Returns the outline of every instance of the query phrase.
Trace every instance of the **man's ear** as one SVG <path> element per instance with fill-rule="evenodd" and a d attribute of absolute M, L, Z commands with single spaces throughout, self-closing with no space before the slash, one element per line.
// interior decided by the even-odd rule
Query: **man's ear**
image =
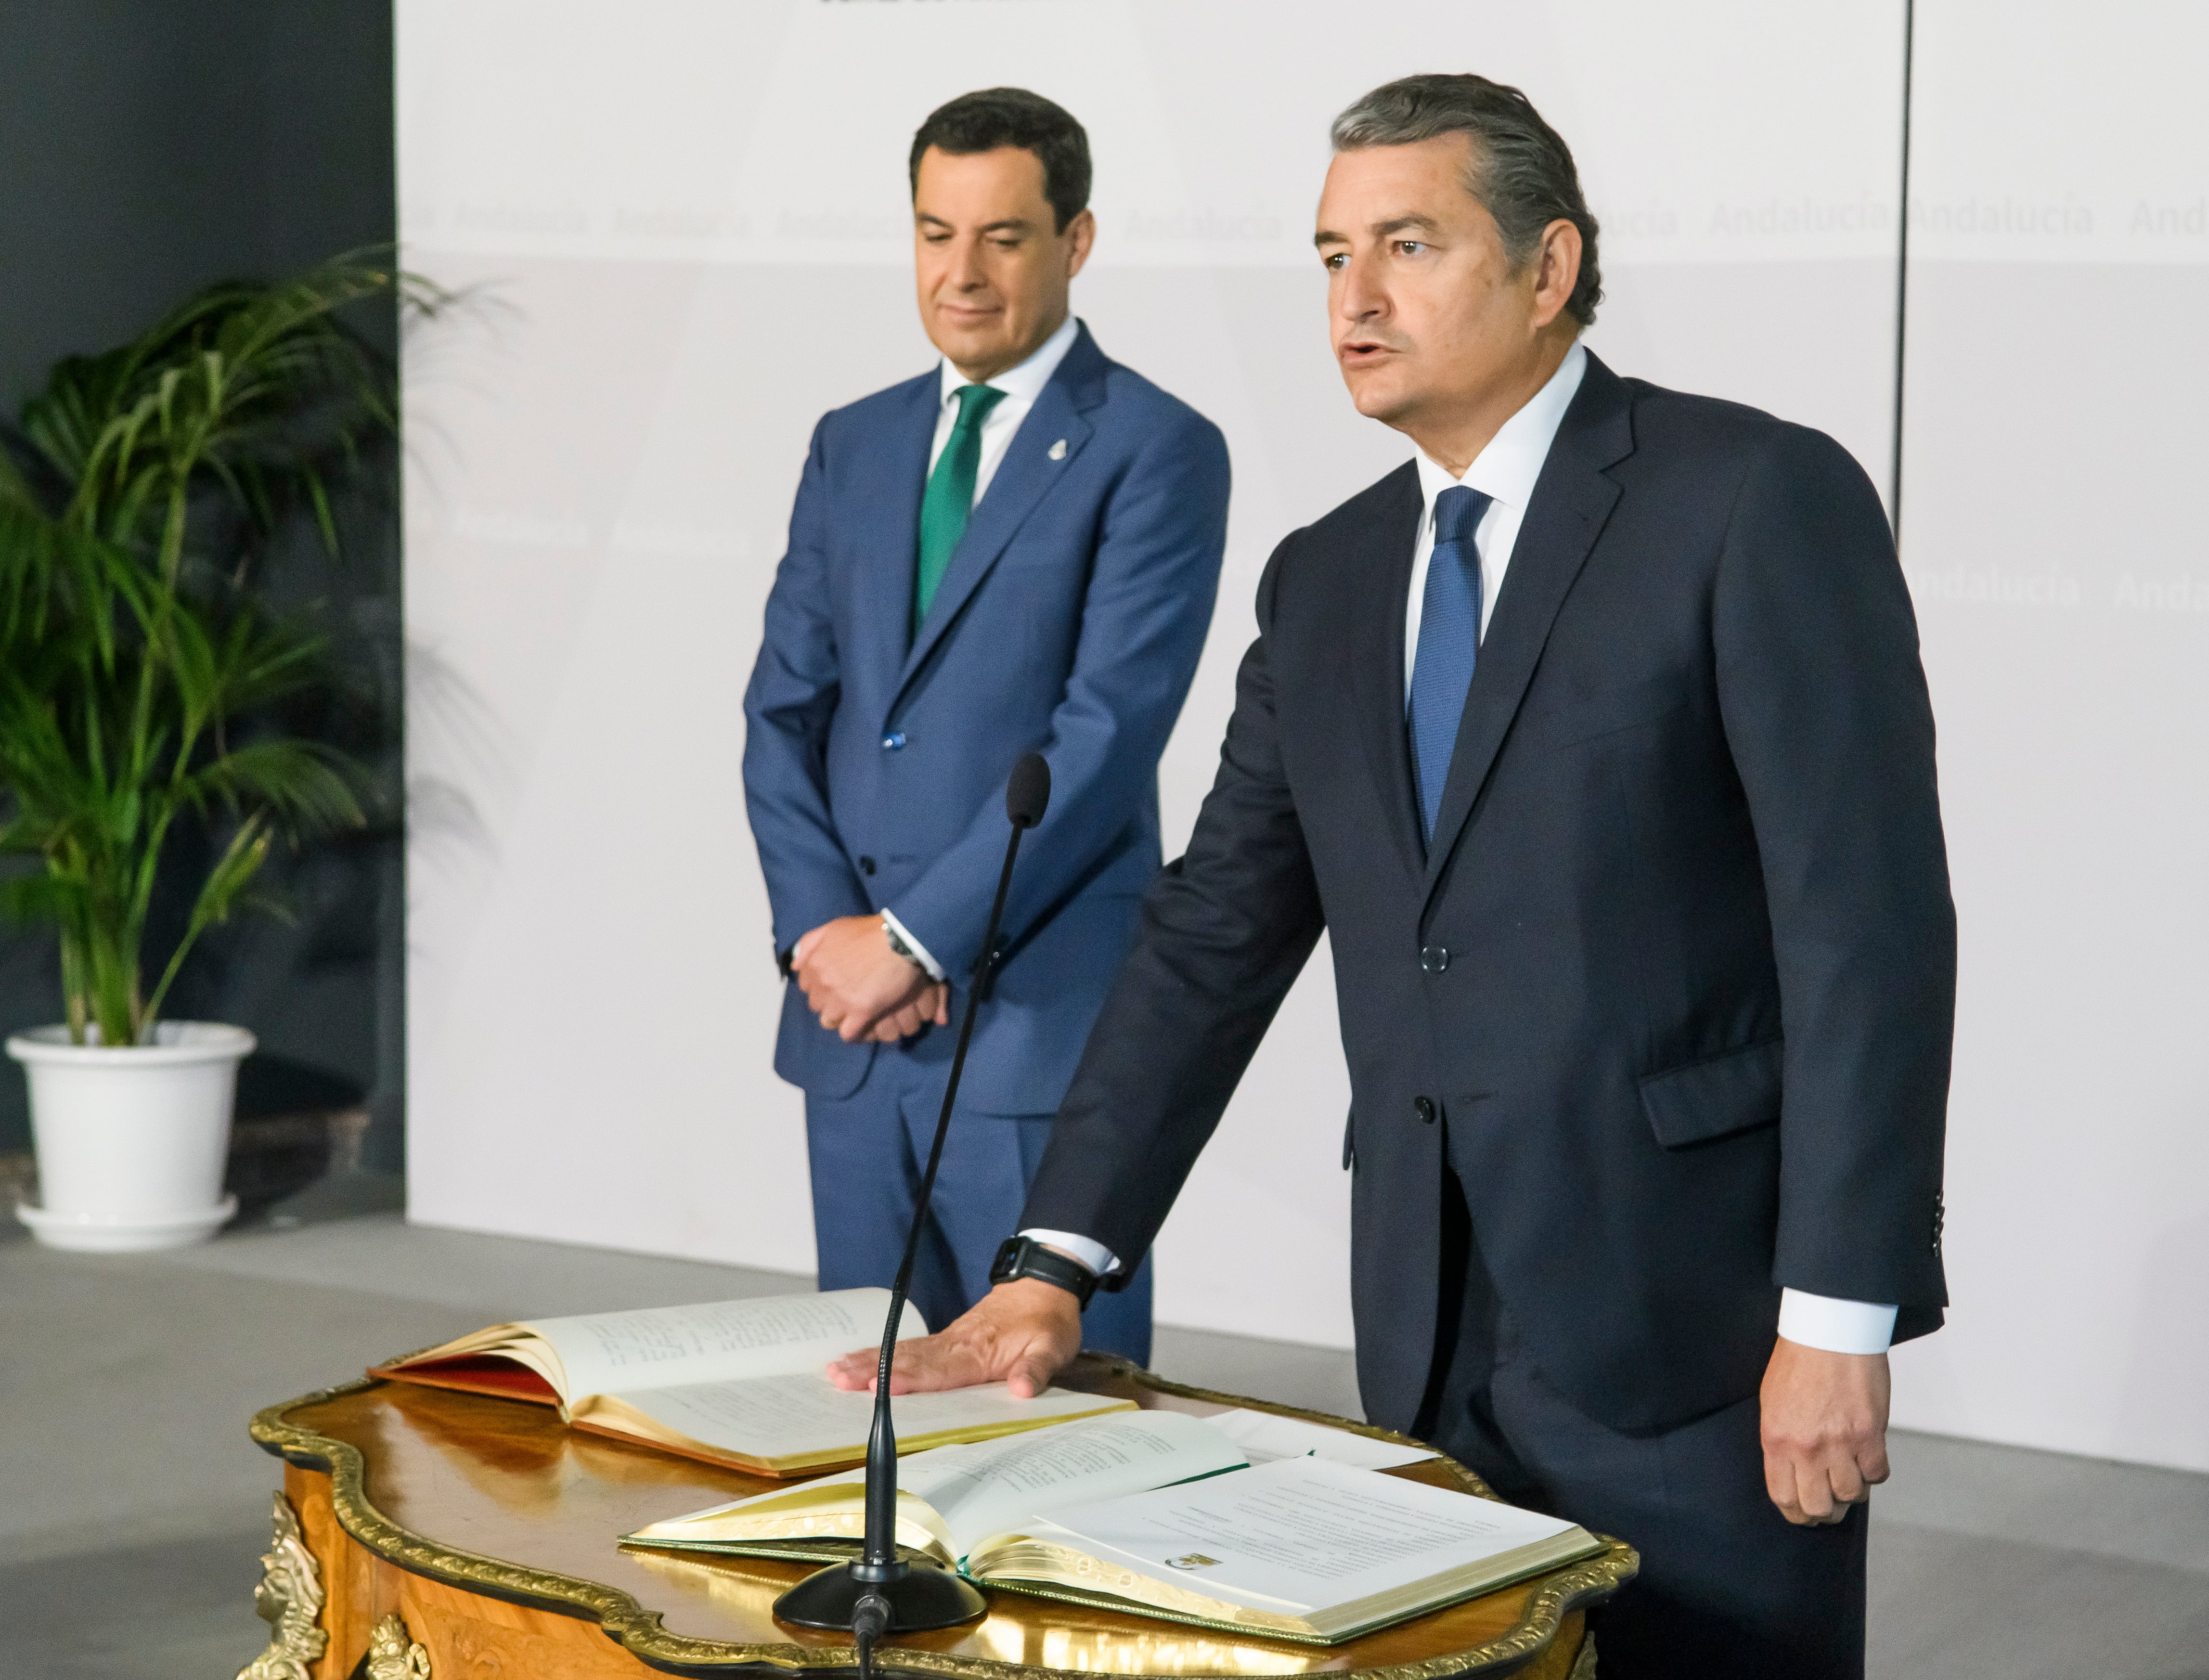
<path fill-rule="evenodd" d="M 1068 225 L 1065 234 L 1069 244 L 1068 274 L 1069 280 L 1080 272 L 1092 250 L 1096 234 L 1096 222 L 1092 212 L 1085 208 L 1074 216 Z"/>
<path fill-rule="evenodd" d="M 1538 330 L 1548 328 L 1565 309 L 1576 286 L 1584 245 L 1578 226 L 1568 219 L 1558 219 L 1544 229 L 1538 255 L 1532 323 Z"/>

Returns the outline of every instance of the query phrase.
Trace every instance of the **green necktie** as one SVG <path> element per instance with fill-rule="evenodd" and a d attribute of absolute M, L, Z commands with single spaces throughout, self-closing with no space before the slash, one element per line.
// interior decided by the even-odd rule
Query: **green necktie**
<path fill-rule="evenodd" d="M 973 502 L 980 455 L 980 433 L 984 418 L 1006 394 L 990 386 L 967 383 L 956 390 L 960 410 L 952 431 L 926 485 L 920 514 L 917 574 L 912 628 L 916 635 L 930 607 L 967 522 Z"/>

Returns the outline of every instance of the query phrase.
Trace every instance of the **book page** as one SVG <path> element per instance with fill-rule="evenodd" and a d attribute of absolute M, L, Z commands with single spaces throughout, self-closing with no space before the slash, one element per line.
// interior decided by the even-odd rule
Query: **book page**
<path fill-rule="evenodd" d="M 1038 1532 L 1036 1538 L 1075 1546 L 1097 1557 L 1231 1603 L 1306 1615 L 1396 1589 L 1567 1532 L 1574 1524 L 1465 1494 L 1307 1457 L 1285 1460 L 1239 1474 L 1052 1513 L 1054 1532 Z"/>
<path fill-rule="evenodd" d="M 709 1447 L 767 1461 L 863 1449 L 871 1427 L 874 1398 L 870 1393 L 841 1391 L 813 1370 L 718 1382 L 693 1383 L 624 1392 L 612 1398 L 681 1435 Z M 891 1401 L 894 1428 L 906 1441 L 946 1430 L 1034 1424 L 1125 1405 L 1104 1397 L 1051 1388 L 1032 1400 L 1018 1400 L 1002 1382 L 954 1390 L 897 1395 Z"/>
<path fill-rule="evenodd" d="M 1187 1414 L 1160 1411 L 1123 1413 L 1003 1442 L 956 1449 L 974 1456 L 943 1467 L 923 1496 L 941 1514 L 960 1557 L 989 1536 L 1025 1527 L 1054 1504 L 1087 1503 L 1244 1468 L 1248 1460 L 1237 1446 L 1204 1420 Z"/>
<path fill-rule="evenodd" d="M 1312 1456 L 1357 1467 L 1376 1470 L 1394 1468 L 1440 1455 L 1432 1448 L 1387 1442 L 1320 1423 L 1238 1407 L 1206 1419 L 1237 1443 L 1253 1466 L 1292 1457 Z"/>
<path fill-rule="evenodd" d="M 833 1358 L 880 1342 L 892 1292 L 870 1288 L 595 1314 L 528 1322 L 514 1328 L 539 1338 L 557 1358 L 558 1372 L 546 1372 L 569 1406 L 594 1394 L 801 1372 L 817 1374 Z M 927 1334 L 920 1315 L 908 1303 L 900 1328 L 900 1340 Z"/>
<path fill-rule="evenodd" d="M 1038 1509 L 1050 1502 L 1087 1502 L 1242 1467 L 1244 1456 L 1206 1421 L 1182 1413 L 1123 1412 L 996 1441 L 952 1445 L 914 1454 L 897 1465 L 900 1495 L 925 1504 L 954 1561 L 990 1534 L 1029 1526 Z M 858 1469 L 818 1478 L 800 1487 L 755 1496 L 649 1526 L 632 1538 L 647 1541 L 740 1540 L 792 1534 L 861 1534 L 865 1471 Z"/>

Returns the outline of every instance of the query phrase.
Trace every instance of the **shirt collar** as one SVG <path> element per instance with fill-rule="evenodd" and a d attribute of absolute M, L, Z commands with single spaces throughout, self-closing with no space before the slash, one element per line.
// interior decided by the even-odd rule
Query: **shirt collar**
<path fill-rule="evenodd" d="M 1424 509 L 1430 512 L 1440 491 L 1462 484 L 1522 512 L 1527 504 L 1563 417 L 1584 376 L 1588 352 L 1576 341 L 1549 381 L 1497 431 L 1460 479 L 1420 452 L 1416 457 Z"/>
<path fill-rule="evenodd" d="M 1078 336 L 1080 322 L 1071 315 L 1026 360 L 984 382 L 1016 400 L 1031 405 L 1038 399 Z M 949 407 L 955 404 L 955 394 L 969 382 L 946 357 L 941 363 L 940 406 Z"/>

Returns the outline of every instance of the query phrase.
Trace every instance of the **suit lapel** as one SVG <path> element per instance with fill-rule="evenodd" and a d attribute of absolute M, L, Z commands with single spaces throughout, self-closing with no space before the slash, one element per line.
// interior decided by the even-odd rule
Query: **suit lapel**
<path fill-rule="evenodd" d="M 1387 498 L 1362 552 L 1353 559 L 1356 594 L 1359 605 L 1351 661 L 1358 731 L 1391 838 L 1409 874 L 1417 878 L 1424 870 L 1405 721 L 1404 683 L 1406 599 L 1423 503 L 1415 465 L 1408 462 L 1381 486 Z"/>
<path fill-rule="evenodd" d="M 1604 472 L 1633 449 L 1628 400 L 1622 382 L 1591 354 L 1580 390 L 1566 414 L 1529 502 L 1478 659 L 1427 859 L 1426 888 L 1430 899 L 1465 828 L 1542 654 L 1554 621 L 1618 497 L 1620 489 Z"/>
<path fill-rule="evenodd" d="M 909 399 L 884 443 L 878 480 L 882 492 L 862 503 L 865 530 L 854 551 L 864 557 L 868 573 L 853 593 L 853 611 L 859 643 L 855 653 L 862 667 L 885 675 L 900 671 L 906 661 L 917 563 L 918 518 L 941 399 L 940 373 L 934 372 L 911 382 Z"/>
<path fill-rule="evenodd" d="M 1084 328 L 1018 429 L 958 543 L 934 599 L 904 662 L 897 687 L 900 698 L 1038 503 L 1069 470 L 1094 430 L 1081 411 L 1103 402 L 1106 362 Z M 917 534 L 918 493 L 911 519 Z"/>

